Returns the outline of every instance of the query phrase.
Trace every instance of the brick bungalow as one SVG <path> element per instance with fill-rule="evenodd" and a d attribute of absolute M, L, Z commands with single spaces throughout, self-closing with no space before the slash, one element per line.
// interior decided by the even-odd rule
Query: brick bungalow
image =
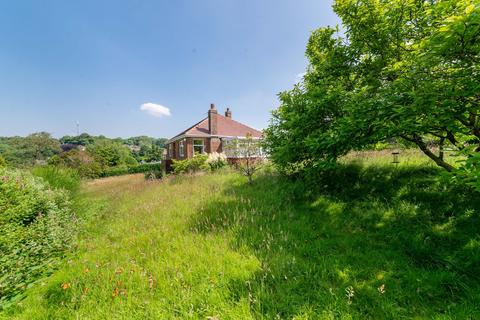
<path fill-rule="evenodd" d="M 210 153 L 215 152 L 222 153 L 223 147 L 229 140 L 245 138 L 249 133 L 253 138 L 260 139 L 262 136 L 262 132 L 236 121 L 232 119 L 232 112 L 228 107 L 224 115 L 219 115 L 214 104 L 211 104 L 207 117 L 167 141 L 165 146 L 166 150 L 166 155 L 165 159 L 166 170 L 170 171 L 172 160 L 178 160 L 190 158 L 196 153 Z M 229 158 L 229 162 L 235 159 Z"/>

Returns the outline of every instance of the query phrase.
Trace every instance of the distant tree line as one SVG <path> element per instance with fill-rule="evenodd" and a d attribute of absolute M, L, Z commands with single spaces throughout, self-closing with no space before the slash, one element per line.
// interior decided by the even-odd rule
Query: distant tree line
<path fill-rule="evenodd" d="M 94 136 L 84 133 L 78 136 L 65 136 L 57 140 L 47 132 L 41 132 L 22 137 L 0 137 L 0 162 L 12 167 L 29 167 L 39 164 L 48 164 L 78 169 L 81 176 L 91 177 L 107 176 L 110 170 L 118 173 L 120 168 L 125 168 L 126 173 L 132 167 L 145 163 L 159 162 L 162 158 L 164 144 L 167 139 L 143 136 L 127 138 L 108 138 L 104 136 Z"/>
<path fill-rule="evenodd" d="M 61 152 L 60 143 L 57 139 L 52 138 L 51 134 L 44 132 L 30 134 L 25 137 L 21 137 L 17 136 L 13 137 L 0 137 L 0 154 L 10 166 L 19 167 L 24 167 L 31 166 L 39 162 L 46 161 L 52 156 Z"/>

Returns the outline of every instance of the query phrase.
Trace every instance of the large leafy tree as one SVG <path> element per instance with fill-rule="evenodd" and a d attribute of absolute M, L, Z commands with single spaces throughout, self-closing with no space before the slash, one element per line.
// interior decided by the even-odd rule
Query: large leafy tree
<path fill-rule="evenodd" d="M 335 0 L 334 9 L 343 21 L 343 36 L 335 28 L 321 28 L 311 34 L 306 53 L 310 63 L 303 81 L 291 90 L 280 94 L 281 106 L 274 112 L 271 124 L 266 131 L 266 144 L 274 160 L 283 169 L 301 169 L 306 167 L 325 166 L 350 150 L 389 138 L 400 138 L 415 144 L 438 165 L 450 171 L 454 168 L 444 160 L 442 149 L 431 149 L 426 140 L 433 140 L 440 146 L 448 144 L 471 155 L 480 150 L 480 66 L 480 7 L 474 0 L 364 0 Z"/>
<path fill-rule="evenodd" d="M 105 139 L 103 140 L 98 140 L 93 144 L 88 146 L 87 149 L 88 152 L 93 155 L 94 159 L 98 162 L 103 166 L 108 167 L 113 167 L 123 165 L 129 166 L 130 165 L 136 165 L 137 163 L 131 152 L 128 147 L 119 142 L 113 140 Z"/>
<path fill-rule="evenodd" d="M 45 161 L 50 157 L 60 152 L 61 150 L 59 141 L 52 137 L 49 133 L 42 132 L 30 134 L 26 137 L 10 137 L 8 138 L 4 137 L 0 138 L 0 155 L 6 159 L 8 163 L 14 166 L 28 166 L 40 161 Z"/>

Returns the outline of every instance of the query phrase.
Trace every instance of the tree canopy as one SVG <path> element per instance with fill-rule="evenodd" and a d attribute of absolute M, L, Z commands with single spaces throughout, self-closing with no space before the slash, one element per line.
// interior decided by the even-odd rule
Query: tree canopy
<path fill-rule="evenodd" d="M 0 137 L 0 155 L 3 156 L 8 163 L 14 166 L 29 166 L 41 161 L 45 161 L 50 157 L 60 152 L 61 150 L 59 141 L 53 138 L 49 133 L 43 132 L 30 134 L 26 137 Z"/>
<path fill-rule="evenodd" d="M 309 63 L 304 79 L 291 90 L 280 94 L 281 106 L 275 111 L 270 125 L 266 132 L 266 146 L 274 161 L 284 170 L 300 170 L 334 163 L 338 157 L 354 149 L 391 138 L 397 138 L 413 143 L 437 164 L 449 171 L 453 170 L 452 164 L 445 161 L 442 146 L 448 144 L 453 148 L 470 156 L 480 150 L 480 66 L 480 6 L 471 0 L 364 0 L 335 0 L 333 8 L 342 20 L 342 28 L 320 28 L 312 33 L 308 42 L 306 53 Z M 430 148 L 426 140 L 433 140 L 440 148 Z"/>

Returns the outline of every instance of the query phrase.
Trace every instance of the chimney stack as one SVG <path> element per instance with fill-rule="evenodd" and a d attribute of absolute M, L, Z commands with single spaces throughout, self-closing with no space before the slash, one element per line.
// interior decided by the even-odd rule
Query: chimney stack
<path fill-rule="evenodd" d="M 232 113 L 230 109 L 231 108 L 227 108 L 225 112 L 225 117 L 226 117 L 231 119 L 232 117 Z"/>
<path fill-rule="evenodd" d="M 208 118 L 209 128 L 210 134 L 214 135 L 218 134 L 217 117 L 217 111 L 215 105 L 212 103 L 208 112 Z"/>

